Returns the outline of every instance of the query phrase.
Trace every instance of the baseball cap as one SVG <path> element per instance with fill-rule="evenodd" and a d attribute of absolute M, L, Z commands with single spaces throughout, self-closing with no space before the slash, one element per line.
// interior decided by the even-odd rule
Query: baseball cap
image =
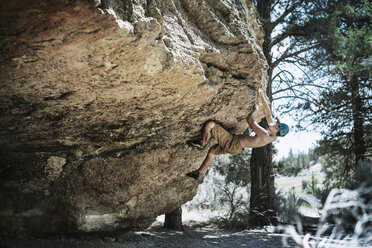
<path fill-rule="evenodd" d="M 283 136 L 282 137 L 286 135 L 289 131 L 289 127 L 288 125 L 284 123 L 280 123 L 279 126 L 280 131 L 279 132 L 279 136 Z"/>
<path fill-rule="evenodd" d="M 283 123 L 281 123 L 279 118 L 277 117 L 275 118 L 279 124 L 279 136 L 283 137 L 284 136 L 289 132 L 289 126 L 287 124 Z"/>

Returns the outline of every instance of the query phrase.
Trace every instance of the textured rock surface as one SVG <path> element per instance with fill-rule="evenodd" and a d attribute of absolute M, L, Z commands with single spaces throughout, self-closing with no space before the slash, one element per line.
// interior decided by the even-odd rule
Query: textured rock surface
<path fill-rule="evenodd" d="M 0 188 L 0 229 L 39 232 L 105 231 L 147 227 L 157 215 L 168 212 L 193 198 L 198 185 L 184 173 L 199 167 L 207 151 L 198 151 L 187 146 L 186 141 L 198 139 L 204 123 L 209 119 L 216 119 L 232 132 L 241 133 L 247 126 L 244 120 L 257 96 L 257 88 L 265 88 L 267 79 L 267 65 L 261 50 L 262 32 L 257 22 L 253 5 L 250 1 L 206 0 L 181 1 L 177 0 L 147 1 L 124 0 L 84 1 L 35 1 L 17 0 L 0 2 L 1 41 L 0 124 Z"/>

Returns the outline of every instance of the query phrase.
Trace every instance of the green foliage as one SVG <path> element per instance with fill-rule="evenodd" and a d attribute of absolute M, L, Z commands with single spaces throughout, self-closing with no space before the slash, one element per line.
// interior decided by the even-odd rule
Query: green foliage
<path fill-rule="evenodd" d="M 316 159 L 314 156 L 312 150 L 307 153 L 302 153 L 295 155 L 293 154 L 292 149 L 291 149 L 287 158 L 281 159 L 277 164 L 278 170 L 277 168 L 277 173 L 287 176 L 296 176 L 300 171 L 304 169 L 308 169 L 310 167 L 311 159 Z"/>
<path fill-rule="evenodd" d="M 296 62 L 307 72 L 305 82 L 316 82 L 313 90 L 303 88 L 292 93 L 291 97 L 301 100 L 296 107 L 291 103 L 284 108 L 283 112 L 296 111 L 295 116 L 300 120 L 307 120 L 314 124 L 324 137 L 319 143 L 317 154 L 321 156 L 328 176 L 334 175 L 328 182 L 330 187 L 337 186 L 342 187 L 356 168 L 359 160 L 364 160 L 372 155 L 371 149 L 372 145 L 371 136 L 372 125 L 371 120 L 372 113 L 371 100 L 372 85 L 370 81 L 372 74 L 371 56 L 372 52 L 372 33 L 371 24 L 372 14 L 370 1 L 354 0 L 337 1 L 333 0 L 318 0 L 312 1 L 313 7 L 308 15 L 307 33 L 295 37 L 295 39 L 308 44 L 317 44 L 317 46 Z"/>
<path fill-rule="evenodd" d="M 239 186 L 243 187 L 247 186 L 250 182 L 250 167 L 249 163 L 251 154 L 251 149 L 245 149 L 242 153 L 235 155 L 231 155 L 217 156 L 215 160 L 213 165 L 218 172 L 222 175 L 225 176 L 225 180 L 226 184 L 231 183 L 235 184 Z"/>
<path fill-rule="evenodd" d="M 323 205 L 329 192 L 330 191 L 329 188 L 323 186 L 323 188 L 319 183 L 319 182 L 314 175 L 314 173 L 312 173 L 312 176 L 311 181 L 302 181 L 303 188 L 303 192 L 309 195 L 312 195 L 318 199 L 320 199 L 320 200 Z"/>
<path fill-rule="evenodd" d="M 246 150 L 240 154 L 234 155 L 228 155 L 220 156 L 216 157 L 213 167 L 225 178 L 224 182 L 223 182 L 216 186 L 220 189 L 219 194 L 220 196 L 219 201 L 220 205 L 226 207 L 228 210 L 225 216 L 222 219 L 225 226 L 228 222 L 235 223 L 239 222 L 243 215 L 245 215 L 241 213 L 248 213 L 246 210 L 249 205 L 249 198 L 244 196 L 247 196 L 249 191 L 248 187 L 250 183 L 250 169 L 249 162 L 251 154 L 251 150 Z"/>
<path fill-rule="evenodd" d="M 202 210 L 206 209 L 214 211 L 219 211 L 223 209 L 220 203 L 220 198 L 224 196 L 221 195 L 220 185 L 225 185 L 225 178 L 221 174 L 217 172 L 212 165 L 207 172 L 206 176 L 204 177 L 203 182 L 198 188 L 198 192 L 197 193 L 193 200 L 185 204 L 185 205 L 189 210 L 193 209 Z"/>
<path fill-rule="evenodd" d="M 278 217 L 281 221 L 288 223 L 293 223 L 300 214 L 299 211 L 300 207 L 305 206 L 318 207 L 320 203 L 318 199 L 311 195 L 299 195 L 295 194 L 294 189 L 289 192 L 282 191 L 280 190 L 276 192 L 276 205 L 277 209 L 276 209 Z"/>
<path fill-rule="evenodd" d="M 328 148 L 330 153 L 326 153 L 319 158 L 323 166 L 323 170 L 326 175 L 324 185 L 330 188 L 344 188 L 346 185 L 346 178 L 350 178 L 352 175 L 352 171 L 344 169 L 345 157 L 339 156 L 337 150 L 332 150 L 332 148 Z M 316 150 L 320 150 L 324 149 L 323 146 L 319 146 Z M 334 142 L 335 145 L 338 145 L 340 143 Z M 353 154 L 346 154 L 350 156 Z M 325 153 L 322 150 L 321 153 Z"/>
<path fill-rule="evenodd" d="M 228 219 L 224 217 L 215 217 L 210 220 L 210 224 L 214 225 L 220 228 L 224 228 L 228 229 L 235 228 L 240 228 L 240 229 L 249 227 L 249 209 L 247 208 L 245 209 L 240 211 L 235 214 L 233 218 L 229 219 Z"/>
<path fill-rule="evenodd" d="M 354 170 L 346 170 L 344 164 L 344 156 L 338 156 L 336 152 L 334 154 L 326 154 L 321 157 L 321 161 L 323 165 L 323 169 L 326 175 L 326 178 L 324 184 L 327 188 L 349 188 L 354 189 L 359 186 L 363 184 L 367 184 L 368 186 L 372 185 L 371 181 L 372 179 L 372 164 L 370 160 L 363 161 L 359 161 L 357 168 Z M 341 171 L 340 168 L 345 168 Z"/>
<path fill-rule="evenodd" d="M 343 157 L 337 156 L 337 152 L 336 154 L 327 154 L 321 157 L 321 162 L 323 165 L 323 170 L 326 175 L 325 180 L 322 185 L 323 187 L 315 191 L 315 196 L 319 198 L 324 205 L 324 203 L 328 194 L 332 188 L 343 188 L 356 189 L 362 186 L 368 187 L 372 187 L 372 162 L 369 160 L 363 161 L 359 161 L 357 168 L 354 170 L 345 170 L 347 169 L 340 170 L 340 168 L 345 168 L 344 163 Z"/>
<path fill-rule="evenodd" d="M 304 191 L 309 194 L 316 196 L 316 194 L 318 187 L 318 181 L 315 177 L 313 172 L 312 174 L 312 178 L 310 182 L 307 186 Z"/>
<path fill-rule="evenodd" d="M 356 189 L 362 187 L 372 187 L 372 162 L 370 161 L 359 161 L 358 165 L 352 177 L 347 181 L 346 186 L 347 188 L 352 189 Z"/>
<path fill-rule="evenodd" d="M 220 226 L 230 227 L 243 225 L 243 223 L 247 224 L 249 203 L 250 166 L 249 168 L 250 150 L 247 150 L 242 153 L 237 155 L 223 155 L 215 157 L 213 164 L 208 170 L 203 182 L 199 187 L 198 193 L 191 202 L 187 203 L 186 206 L 190 209 L 207 209 L 219 211 L 223 214 L 219 217 L 211 221 Z"/>
<path fill-rule="evenodd" d="M 235 218 L 237 213 L 244 209 L 248 204 L 248 200 L 246 188 L 243 188 L 233 183 L 227 183 L 227 185 L 224 181 L 222 185 L 221 181 L 220 184 L 215 186 L 217 187 L 219 191 L 219 195 L 218 202 L 220 206 L 222 206 L 227 209 L 225 216 L 223 218 L 228 221 L 229 221 Z"/>
<path fill-rule="evenodd" d="M 308 233 L 304 234 L 301 225 L 297 225 L 299 235 L 293 226 L 289 226 L 285 227 L 285 232 L 301 247 L 366 247 L 370 245 L 372 240 L 372 234 L 371 221 L 372 217 L 371 206 L 372 187 L 366 188 L 362 187 L 355 190 L 338 189 L 334 189 L 330 192 L 322 211 L 322 213 L 319 219 L 316 232 L 312 234 Z"/>

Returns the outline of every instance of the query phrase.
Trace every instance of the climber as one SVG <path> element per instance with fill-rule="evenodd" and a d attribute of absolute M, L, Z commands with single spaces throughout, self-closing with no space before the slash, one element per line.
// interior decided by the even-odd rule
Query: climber
<path fill-rule="evenodd" d="M 201 141 L 201 145 L 197 144 L 192 145 L 202 148 L 204 148 L 212 136 L 216 139 L 218 143 L 210 148 L 206 157 L 199 169 L 186 174 L 188 176 L 198 180 L 199 177 L 205 173 L 207 169 L 211 164 L 215 156 L 221 154 L 237 154 L 242 152 L 244 148 L 253 148 L 262 147 L 274 141 L 278 136 L 283 137 L 290 131 L 288 125 L 279 122 L 279 120 L 273 120 L 271 112 L 267 104 L 263 90 L 259 90 L 259 95 L 263 105 L 263 110 L 269 127 L 266 130 L 260 126 L 258 124 L 254 119 L 257 111 L 257 104 L 255 104 L 253 110 L 248 115 L 246 119 L 249 125 L 254 131 L 250 134 L 233 135 L 231 134 L 214 121 L 208 121 L 205 125 L 203 132 L 203 136 Z"/>

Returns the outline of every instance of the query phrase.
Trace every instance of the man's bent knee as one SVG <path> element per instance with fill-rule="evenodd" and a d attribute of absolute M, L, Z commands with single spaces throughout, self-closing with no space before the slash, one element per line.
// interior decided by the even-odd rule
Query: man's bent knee
<path fill-rule="evenodd" d="M 213 127 L 217 124 L 215 121 L 208 121 L 205 126 L 206 126 L 206 128 L 210 130 L 214 128 Z"/>
<path fill-rule="evenodd" d="M 215 156 L 218 149 L 218 144 L 217 144 L 213 146 L 209 149 L 208 154 L 209 155 Z"/>

